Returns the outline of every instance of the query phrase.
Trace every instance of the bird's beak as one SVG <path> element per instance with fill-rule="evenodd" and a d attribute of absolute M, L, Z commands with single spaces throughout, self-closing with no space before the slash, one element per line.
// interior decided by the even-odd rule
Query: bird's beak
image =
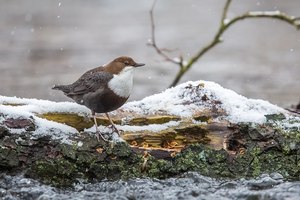
<path fill-rule="evenodd" d="M 146 65 L 143 63 L 135 63 L 134 67 L 140 67 Z"/>

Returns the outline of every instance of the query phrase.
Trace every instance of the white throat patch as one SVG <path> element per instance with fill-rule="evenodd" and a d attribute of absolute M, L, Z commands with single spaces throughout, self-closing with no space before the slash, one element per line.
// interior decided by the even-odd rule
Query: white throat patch
<path fill-rule="evenodd" d="M 121 97 L 128 98 L 130 95 L 132 90 L 133 84 L 133 75 L 134 67 L 125 67 L 118 75 L 114 75 L 114 76 L 108 83 L 108 87 L 116 94 Z"/>

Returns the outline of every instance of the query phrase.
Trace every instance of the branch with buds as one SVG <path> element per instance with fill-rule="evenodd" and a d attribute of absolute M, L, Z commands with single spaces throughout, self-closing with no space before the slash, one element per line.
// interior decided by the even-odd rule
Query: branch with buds
<path fill-rule="evenodd" d="M 159 47 L 156 42 L 155 31 L 154 13 L 154 9 L 156 4 L 156 0 L 155 0 L 152 6 L 150 11 L 151 27 L 151 42 L 149 45 L 153 47 L 159 55 L 167 61 L 175 64 L 179 66 L 179 70 L 176 75 L 169 87 L 172 87 L 178 84 L 183 75 L 206 53 L 211 49 L 221 42 L 222 42 L 222 36 L 225 31 L 230 27 L 237 22 L 245 19 L 254 18 L 266 18 L 279 20 L 287 23 L 293 26 L 299 30 L 300 28 L 300 17 L 291 16 L 279 11 L 266 11 L 262 12 L 258 11 L 248 12 L 230 19 L 227 18 L 228 9 L 232 0 L 226 0 L 225 6 L 224 6 L 221 20 L 220 25 L 213 39 L 207 45 L 202 48 L 192 56 L 186 61 L 184 59 L 181 55 L 178 60 L 178 58 L 173 58 L 168 55 L 168 51 Z"/>

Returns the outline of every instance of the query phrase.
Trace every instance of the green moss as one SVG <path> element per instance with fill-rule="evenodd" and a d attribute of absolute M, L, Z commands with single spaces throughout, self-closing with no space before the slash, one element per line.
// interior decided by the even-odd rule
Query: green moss
<path fill-rule="evenodd" d="M 141 155 L 134 154 L 126 143 L 117 143 L 111 147 L 110 145 L 103 147 L 103 153 L 98 153 L 94 148 L 94 151 L 77 151 L 75 161 L 73 156 L 65 153 L 63 158 L 58 158 L 51 162 L 47 161 L 40 161 L 36 163 L 34 171 L 43 182 L 57 186 L 69 186 L 76 181 L 76 177 L 99 180 L 108 179 L 112 180 L 125 179 L 136 177 L 141 177 L 164 178 L 177 175 L 190 171 L 196 171 L 204 175 L 214 177 L 256 177 L 263 173 L 279 172 L 288 178 L 295 177 L 299 177 L 299 167 L 300 163 L 295 154 L 288 154 L 284 151 L 279 150 L 275 148 L 265 150 L 258 146 L 254 145 L 250 142 L 244 153 L 230 156 L 224 149 L 218 150 L 212 149 L 202 144 L 194 144 L 187 147 L 179 153 L 173 158 L 168 160 L 158 159 L 148 156 L 146 161 Z M 250 129 L 245 128 L 249 134 Z"/>
<path fill-rule="evenodd" d="M 90 173 L 90 178 L 94 178 L 99 180 L 106 179 L 112 180 L 123 179 L 127 179 L 135 177 L 140 177 L 141 173 L 140 162 L 133 161 L 133 160 L 129 161 L 116 158 L 114 158 L 108 162 L 95 162 L 91 164 L 88 170 L 89 175 Z"/>
<path fill-rule="evenodd" d="M 60 150 L 61 148 L 61 153 L 62 153 L 64 157 L 69 158 L 75 160 L 76 158 L 76 151 L 74 151 L 74 147 L 70 145 L 64 144 L 60 144 L 62 145 L 59 145 Z"/>
<path fill-rule="evenodd" d="M 256 177 L 260 175 L 261 173 L 261 164 L 258 158 L 256 157 L 254 157 L 252 163 L 251 161 L 251 165 L 250 165 L 252 169 L 252 176 Z"/>
<path fill-rule="evenodd" d="M 40 179 L 44 183 L 59 187 L 71 187 L 78 177 L 78 172 L 75 164 L 68 161 L 64 159 L 54 159 L 56 160 L 48 161 L 45 160 L 41 161 L 37 161 L 32 167 L 31 171 L 32 175 Z"/>
<path fill-rule="evenodd" d="M 265 116 L 268 122 L 269 121 L 281 121 L 287 118 L 285 116 L 283 113 L 278 113 L 280 114 L 273 114 L 265 115 Z"/>
<path fill-rule="evenodd" d="M 185 172 L 189 170 L 194 170 L 196 167 L 196 163 L 194 161 L 195 157 L 195 153 L 193 152 L 189 149 L 190 150 L 185 150 L 184 152 L 180 154 L 175 157 L 174 166 L 173 170 L 175 170 L 174 172 L 178 173 L 181 172 Z M 202 157 L 203 154 L 204 153 L 200 153 Z M 203 159 L 203 157 L 200 158 Z"/>
<path fill-rule="evenodd" d="M 92 180 L 99 180 L 108 179 L 112 180 L 125 179 L 136 177 L 143 177 L 162 178 L 173 177 L 189 171 L 195 171 L 207 176 L 216 177 L 231 177 L 235 178 L 244 177 L 256 177 L 263 173 L 267 173 L 278 172 L 287 178 L 300 180 L 300 135 L 299 128 L 293 125 L 286 127 L 279 123 L 273 123 L 271 119 L 268 123 L 259 125 L 255 124 L 245 123 L 239 124 L 232 126 L 226 137 L 229 140 L 231 149 L 214 149 L 210 147 L 203 141 L 209 133 L 204 126 L 198 125 L 192 126 L 185 124 L 178 128 L 173 132 L 169 132 L 165 138 L 161 137 L 158 140 L 173 138 L 170 142 L 179 138 L 190 143 L 182 151 L 172 158 L 164 159 L 159 159 L 149 156 L 145 158 L 142 155 L 134 153 L 128 144 L 123 142 L 115 143 L 98 142 L 95 138 L 88 133 L 81 133 L 79 138 L 74 138 L 74 144 L 59 144 L 47 139 L 39 139 L 33 142 L 28 139 L 31 136 L 24 136 L 23 140 L 28 140 L 29 142 L 21 143 L 17 145 L 14 141 L 18 136 L 13 136 L 7 137 L 6 129 L 4 131 L 6 140 L 0 140 L 0 167 L 19 167 L 19 158 L 26 154 L 34 153 L 34 159 L 37 160 L 31 167 L 31 177 L 40 179 L 45 183 L 56 186 L 65 187 L 71 186 L 75 182 L 77 178 L 82 178 Z M 31 147 L 33 152 L 27 153 Z M 32 162 L 29 157 L 28 163 Z M 198 140 L 192 140 L 198 137 Z M 8 147 L 12 147 L 8 151 Z M 205 144 L 198 144 L 201 142 Z M 50 148 L 43 148 L 46 146 Z"/>
<path fill-rule="evenodd" d="M 19 165 L 19 161 L 17 152 L 14 150 L 8 148 L 2 147 L 0 147 L 0 167 L 6 169 L 11 169 L 17 167 Z"/>
<path fill-rule="evenodd" d="M 165 166 L 159 168 L 164 168 L 164 172 L 171 174 L 180 174 L 184 172 L 191 171 L 197 171 L 204 175 L 215 176 L 220 176 L 218 175 L 227 176 L 231 175 L 227 168 L 226 160 L 227 158 L 227 153 L 223 150 L 214 150 L 201 144 L 195 144 L 188 147 L 180 153 L 175 156 L 171 162 L 164 162 Z"/>
<path fill-rule="evenodd" d="M 123 142 L 117 142 L 119 143 L 112 144 L 105 148 L 108 155 L 114 155 L 120 157 L 128 157 L 133 153 L 130 147 L 127 143 Z"/>
<path fill-rule="evenodd" d="M 96 155 L 91 153 L 91 152 L 82 151 L 78 151 L 76 155 L 76 164 L 82 165 L 86 165 L 84 164 L 88 165 L 93 162 L 97 160 L 97 156 L 94 156 Z"/>
<path fill-rule="evenodd" d="M 165 178 L 170 176 L 170 175 L 174 173 L 172 172 L 173 164 L 169 161 L 160 159 L 156 159 L 152 157 L 150 157 L 146 164 L 147 165 L 142 166 L 141 164 L 141 168 L 144 167 L 143 171 L 146 176 L 154 178 Z"/>

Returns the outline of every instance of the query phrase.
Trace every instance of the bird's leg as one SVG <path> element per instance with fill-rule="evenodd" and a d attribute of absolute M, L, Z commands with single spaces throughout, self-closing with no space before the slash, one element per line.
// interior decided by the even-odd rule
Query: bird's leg
<path fill-rule="evenodd" d="M 108 141 L 109 140 L 105 139 L 98 128 L 97 120 L 96 119 L 95 113 L 96 112 L 92 111 L 92 115 L 94 120 L 94 123 L 96 127 L 96 137 L 99 142 L 100 140 L 100 136 L 104 141 Z"/>
<path fill-rule="evenodd" d="M 106 117 L 108 118 L 110 123 L 115 131 L 116 131 L 119 136 L 120 136 L 119 130 L 118 130 L 113 122 L 108 114 L 109 113 L 105 113 Z"/>

